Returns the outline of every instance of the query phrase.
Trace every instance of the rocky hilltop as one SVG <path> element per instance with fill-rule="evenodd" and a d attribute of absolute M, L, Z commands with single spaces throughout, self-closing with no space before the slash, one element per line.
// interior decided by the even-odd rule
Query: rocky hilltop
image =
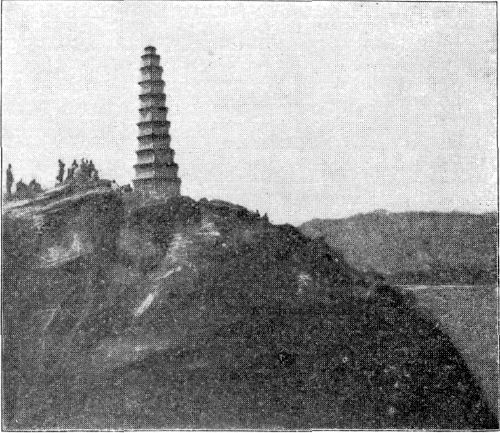
<path fill-rule="evenodd" d="M 237 428 L 294 429 L 317 428 L 496 428 L 497 422 L 461 357 L 436 322 L 417 313 L 411 298 L 385 286 L 374 287 L 322 240 L 311 240 L 290 225 L 276 226 L 258 214 L 230 203 L 181 197 L 147 204 L 130 195 L 124 196 L 104 185 L 84 191 L 52 191 L 32 201 L 11 203 L 3 209 L 4 429 Z"/>
<path fill-rule="evenodd" d="M 414 212 L 394 213 L 379 211 L 366 214 L 360 214 L 343 219 L 312 220 L 300 226 L 300 231 L 313 238 L 323 238 L 332 248 L 342 252 L 348 263 L 363 271 L 383 275 L 390 283 L 405 284 L 495 284 L 498 276 L 497 267 L 498 252 L 497 247 L 498 220 L 496 213 L 475 214 L 456 212 L 447 213 L 439 212 Z"/>

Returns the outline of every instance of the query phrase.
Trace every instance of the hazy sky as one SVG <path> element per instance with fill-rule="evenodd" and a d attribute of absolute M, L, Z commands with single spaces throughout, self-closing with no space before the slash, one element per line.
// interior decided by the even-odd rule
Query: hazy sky
<path fill-rule="evenodd" d="M 195 198 L 221 198 L 267 213 L 274 222 L 300 223 L 312 218 L 340 217 L 381 208 L 392 210 L 465 210 L 478 212 L 496 209 L 496 12 L 494 3 L 375 3 L 325 2 L 315 3 L 213 2 L 3 2 L 3 96 L 2 113 L 3 163 L 12 162 L 16 179 L 36 177 L 45 187 L 54 185 L 59 156 L 67 163 L 84 156 L 94 160 L 103 177 L 130 184 L 136 156 L 140 57 L 146 44 L 156 45 L 163 66 L 172 141 L 182 180 L 182 193 Z"/>

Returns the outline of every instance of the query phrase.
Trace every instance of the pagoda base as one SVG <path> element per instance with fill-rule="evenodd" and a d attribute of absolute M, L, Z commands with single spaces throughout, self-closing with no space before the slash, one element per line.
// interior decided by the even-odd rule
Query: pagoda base
<path fill-rule="evenodd" d="M 153 195 L 165 197 L 167 198 L 180 196 L 180 190 L 181 180 L 178 178 L 167 179 L 155 178 L 146 178 L 144 179 L 133 179 L 133 184 L 136 191 L 144 193 L 148 195 Z"/>

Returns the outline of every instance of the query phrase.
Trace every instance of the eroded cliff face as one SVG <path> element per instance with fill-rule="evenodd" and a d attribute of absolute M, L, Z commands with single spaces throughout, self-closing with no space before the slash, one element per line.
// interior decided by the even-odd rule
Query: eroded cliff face
<path fill-rule="evenodd" d="M 321 240 L 310 240 L 290 226 L 275 226 L 255 213 L 229 203 L 202 200 L 198 202 L 185 197 L 147 204 L 120 197 L 106 188 L 6 210 L 4 217 L 4 377 L 5 425 L 9 428 L 232 428 L 431 427 L 435 428 L 496 426 L 495 422 L 465 364 L 437 324 L 418 315 L 411 300 L 389 289 L 369 287 L 345 261 Z"/>
<path fill-rule="evenodd" d="M 94 300 L 99 290 L 99 281 L 116 254 L 116 242 L 124 216 L 122 199 L 109 188 L 98 188 L 93 190 L 53 198 L 41 197 L 32 202 L 9 203 L 3 214 L 3 282 L 4 363 L 5 403 L 7 419 L 15 415 L 19 421 L 32 417 L 32 410 L 27 405 L 32 396 L 36 397 L 38 388 L 44 386 L 44 364 L 65 357 L 64 352 L 75 338 L 79 327 L 95 304 Z M 35 397 L 33 405 L 38 403 Z"/>
<path fill-rule="evenodd" d="M 24 266 L 34 269 L 48 269 L 57 267 L 76 259 L 91 255 L 97 260 L 101 260 L 101 255 L 115 252 L 117 235 L 124 216 L 123 204 L 120 197 L 108 188 L 98 188 L 62 197 L 51 200 L 43 197 L 30 202 L 10 203 L 4 209 L 3 218 L 6 266 L 16 260 L 15 267 Z"/>

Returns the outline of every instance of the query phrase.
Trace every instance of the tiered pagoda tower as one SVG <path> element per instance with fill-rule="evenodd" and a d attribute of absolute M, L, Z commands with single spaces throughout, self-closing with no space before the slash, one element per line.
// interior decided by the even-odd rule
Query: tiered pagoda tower
<path fill-rule="evenodd" d="M 156 54 L 156 47 L 147 46 L 142 57 L 142 66 L 140 70 L 143 78 L 139 83 L 141 87 L 140 100 L 141 106 L 139 110 L 140 114 L 139 130 L 137 156 L 137 162 L 134 166 L 137 175 L 133 180 L 134 188 L 139 191 L 169 197 L 180 195 L 180 187 L 181 181 L 177 175 L 179 166 L 174 162 L 174 151 L 170 146 L 171 138 L 169 134 L 170 122 L 166 120 L 167 110 L 165 103 L 164 82 L 162 78 L 163 69 L 160 65 L 160 56 Z"/>

